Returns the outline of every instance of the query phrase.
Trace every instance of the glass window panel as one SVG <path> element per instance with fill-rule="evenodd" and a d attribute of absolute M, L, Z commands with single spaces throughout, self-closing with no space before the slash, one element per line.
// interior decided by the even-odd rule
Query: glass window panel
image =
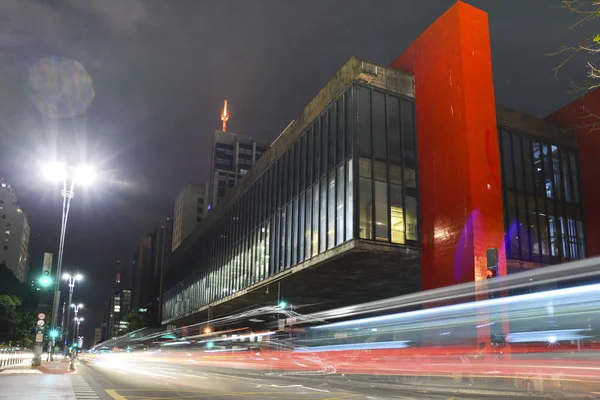
<path fill-rule="evenodd" d="M 372 207 L 373 206 L 372 199 L 372 180 L 368 178 L 359 177 L 359 198 L 360 204 L 359 208 L 360 238 L 367 239 L 373 239 L 372 224 L 373 226 Z"/>
<path fill-rule="evenodd" d="M 320 158 L 323 150 L 321 147 L 321 126 L 319 120 L 314 125 L 314 153 L 313 176 L 313 182 L 315 183 L 319 180 L 320 172 L 319 174 L 320 168 L 320 162 L 321 164 Z"/>
<path fill-rule="evenodd" d="M 329 133 L 328 156 L 328 171 L 331 171 L 336 164 L 336 154 L 335 156 L 336 149 L 336 144 L 337 122 L 337 117 L 336 102 L 331 107 L 329 111 Z"/>
<path fill-rule="evenodd" d="M 379 161 L 374 161 L 374 176 L 375 180 L 386 182 L 387 180 L 387 166 L 385 162 Z"/>
<path fill-rule="evenodd" d="M 523 190 L 524 186 L 523 174 L 523 170 L 522 151 L 521 140 L 519 135 L 512 135 L 512 149 L 513 147 L 512 156 L 513 164 L 515 176 L 515 185 L 518 190 Z"/>
<path fill-rule="evenodd" d="M 573 217 L 569 217 L 567 220 L 568 227 L 568 231 L 569 251 L 571 255 L 572 259 L 576 259 L 580 258 L 579 255 L 579 247 L 577 241 L 577 221 Z"/>
<path fill-rule="evenodd" d="M 362 86 L 358 86 L 358 113 L 357 134 L 359 154 L 366 157 L 371 157 L 372 152 L 371 143 L 371 90 Z"/>
<path fill-rule="evenodd" d="M 293 210 L 291 227 L 292 233 L 292 244 L 291 242 L 292 252 L 290 265 L 296 265 L 298 260 L 297 261 L 298 249 L 298 198 L 293 199 Z"/>
<path fill-rule="evenodd" d="M 406 202 L 405 206 L 406 216 L 406 239 L 413 241 L 418 241 L 418 206 L 416 197 L 406 196 Z"/>
<path fill-rule="evenodd" d="M 577 222 L 578 241 L 579 247 L 579 258 L 582 259 L 586 257 L 585 244 L 585 236 L 584 232 L 583 221 L 580 219 L 578 219 Z"/>
<path fill-rule="evenodd" d="M 529 228 L 528 230 L 531 244 L 531 260 L 534 262 L 541 262 L 541 241 L 539 232 L 539 228 L 537 207 L 538 203 L 535 197 L 531 196 L 528 196 L 527 200 Z M 515 258 L 517 256 L 512 256 Z"/>
<path fill-rule="evenodd" d="M 560 154 L 561 159 L 562 179 L 563 184 L 564 196 L 565 201 L 569 202 L 573 202 L 572 190 L 571 180 L 569 172 L 570 171 L 568 157 L 568 151 L 561 151 L 561 156 Z"/>
<path fill-rule="evenodd" d="M 352 156 L 354 136 L 353 132 L 353 120 L 355 117 L 355 115 L 352 98 L 353 96 L 353 88 L 351 87 L 344 93 L 345 113 L 345 139 L 346 137 L 345 146 L 345 156 L 348 157 Z"/>
<path fill-rule="evenodd" d="M 269 276 L 272 276 L 274 273 L 274 263 L 276 252 L 275 253 L 277 243 L 276 241 L 277 233 L 275 224 L 272 222 L 277 220 L 272 217 L 269 223 L 271 227 L 270 232 L 270 240 L 268 256 L 269 268 Z M 238 261 L 239 263 L 239 256 Z"/>
<path fill-rule="evenodd" d="M 300 145 L 300 141 L 299 141 L 295 144 L 294 149 L 295 149 L 294 153 L 295 157 L 294 159 L 295 161 L 294 168 L 292 172 L 293 179 L 294 185 L 294 190 L 292 196 L 292 197 L 296 197 L 298 195 L 299 191 L 300 164 L 301 150 Z"/>
<path fill-rule="evenodd" d="M 314 140 L 313 127 L 311 127 L 307 133 L 307 157 L 306 180 L 306 186 L 309 187 L 313 182 L 313 174 L 312 176 L 313 166 Z"/>
<path fill-rule="evenodd" d="M 390 184 L 389 191 L 390 189 L 390 203 L 391 225 L 391 241 L 394 243 L 405 244 L 405 232 L 404 215 L 402 197 L 402 187 L 398 185 Z"/>
<path fill-rule="evenodd" d="M 298 239 L 298 262 L 302 262 L 304 260 L 305 252 L 305 194 L 304 192 L 300 194 L 298 207 L 299 207 L 298 223 L 299 225 L 298 230 L 299 234 Z"/>
<path fill-rule="evenodd" d="M 531 142 L 528 138 L 522 137 L 524 177 L 525 191 L 529 194 L 534 194 L 534 173 L 533 169 L 534 163 L 532 155 L 532 151 Z"/>
<path fill-rule="evenodd" d="M 546 196 L 546 191 L 544 178 L 543 167 L 543 160 L 541 147 L 539 142 L 532 142 L 533 154 L 534 168 L 535 180 L 536 192 L 537 196 Z"/>
<path fill-rule="evenodd" d="M 373 148 L 374 157 L 379 160 L 383 161 L 387 160 L 386 137 L 385 102 L 385 98 L 384 94 L 376 90 L 372 90 L 372 126 Z"/>
<path fill-rule="evenodd" d="M 344 185 L 345 181 L 344 176 L 344 166 L 343 164 L 337 167 L 337 178 L 336 182 L 337 190 L 336 215 L 336 244 L 338 245 L 344 242 L 344 223 L 345 219 L 344 212 Z"/>
<path fill-rule="evenodd" d="M 402 99 L 401 102 L 401 119 L 402 137 L 404 161 L 405 166 L 417 167 L 416 158 L 416 147 L 414 127 L 414 116 L 413 109 L 414 105 L 412 102 Z"/>
<path fill-rule="evenodd" d="M 554 180 L 555 196 L 557 200 L 563 200 L 562 192 L 562 188 L 560 166 L 560 156 L 559 151 L 557 146 L 552 145 L 550 148 L 551 150 L 551 163 L 553 176 Z"/>
<path fill-rule="evenodd" d="M 568 235 L 567 223 L 564 216 L 559 216 L 558 221 L 560 232 L 560 245 L 563 256 L 566 259 L 570 259 L 571 257 L 569 250 Z"/>
<path fill-rule="evenodd" d="M 327 175 L 328 141 L 329 131 L 329 116 L 326 112 L 321 118 L 321 164 L 320 177 L 326 177 Z"/>
<path fill-rule="evenodd" d="M 416 188 L 416 173 L 415 169 L 409 168 L 405 168 L 404 174 L 405 180 L 405 184 L 407 188 Z"/>
<path fill-rule="evenodd" d="M 327 247 L 327 184 L 327 180 L 323 178 L 320 182 L 320 200 L 321 198 L 320 207 L 320 215 L 319 238 L 319 254 L 325 251 Z"/>
<path fill-rule="evenodd" d="M 550 161 L 550 152 L 548 144 L 542 144 L 543 158 L 544 172 L 545 186 L 546 196 L 549 198 L 554 198 L 554 194 L 553 175 L 552 167 Z"/>
<path fill-rule="evenodd" d="M 371 159 L 361 157 L 359 160 L 359 176 L 361 177 L 370 178 L 372 177 L 371 166 L 372 164 Z"/>
<path fill-rule="evenodd" d="M 353 226 L 353 222 L 354 218 L 353 213 L 353 172 L 353 161 L 351 157 L 350 159 L 346 161 L 346 189 L 345 187 L 346 197 L 345 207 L 346 215 L 346 219 L 345 223 L 346 227 L 346 240 L 354 239 Z"/>
<path fill-rule="evenodd" d="M 376 240 L 385 241 L 389 240 L 388 210 L 387 185 L 385 182 L 375 181 L 375 236 Z"/>
<path fill-rule="evenodd" d="M 288 191 L 289 177 L 288 179 L 289 171 L 289 162 L 290 154 L 289 156 L 289 150 L 284 153 L 282 167 L 283 165 L 282 172 L 282 202 L 281 207 L 285 206 L 288 200 Z"/>
<path fill-rule="evenodd" d="M 271 231 L 270 222 L 269 220 L 266 224 L 265 239 L 265 259 L 264 263 L 263 272 L 264 278 L 267 278 L 269 275 L 269 265 L 270 267 L 269 261 L 271 256 L 270 251 L 271 247 L 270 245 Z"/>
<path fill-rule="evenodd" d="M 319 214 L 320 207 L 320 203 L 319 199 L 320 189 L 318 181 L 313 187 L 313 218 L 312 225 L 313 229 L 312 244 L 312 256 L 316 256 L 319 252 L 319 224 L 320 212 Z"/>
<path fill-rule="evenodd" d="M 398 185 L 402 185 L 402 169 L 400 165 L 390 164 L 389 166 L 390 172 L 389 170 L 390 175 L 389 179 L 390 183 Z"/>
<path fill-rule="evenodd" d="M 293 226 L 292 225 L 293 217 L 292 202 L 287 204 L 287 209 L 286 220 L 287 218 L 286 239 L 287 243 L 286 244 L 285 267 L 289 268 L 291 264 L 292 240 L 292 230 Z"/>
<path fill-rule="evenodd" d="M 311 258 L 312 253 L 311 247 L 312 239 L 312 205 L 313 199 L 312 188 L 308 188 L 306 192 L 306 212 L 305 235 L 305 259 Z"/>
<path fill-rule="evenodd" d="M 388 156 L 391 163 L 401 165 L 402 161 L 402 152 L 400 130 L 400 107 L 398 98 L 389 95 L 386 97 L 387 105 L 386 103 L 387 111 L 387 138 Z"/>
<path fill-rule="evenodd" d="M 307 136 L 308 135 L 304 134 L 301 139 L 300 144 L 301 142 L 300 153 L 300 169 L 298 173 L 300 174 L 299 179 L 300 179 L 299 188 L 300 192 L 305 190 L 306 186 L 306 177 L 307 155 L 307 146 L 306 144 L 307 140 Z"/>
<path fill-rule="evenodd" d="M 548 263 L 549 261 L 550 248 L 549 237 L 550 239 L 548 224 L 547 215 L 543 213 L 539 213 L 539 218 L 540 229 L 541 249 L 542 257 L 541 259 L 543 263 Z"/>
<path fill-rule="evenodd" d="M 345 139 L 344 135 L 345 129 L 344 125 L 345 121 L 344 104 L 343 98 L 340 98 L 337 102 L 337 129 L 336 138 L 337 144 L 336 155 L 336 159 L 337 165 L 345 159 L 344 153 L 344 145 Z"/>
<path fill-rule="evenodd" d="M 286 207 L 282 207 L 280 215 L 281 216 L 280 221 L 280 237 L 281 235 L 280 241 L 279 260 L 278 271 L 281 271 L 285 265 L 286 246 L 287 242 L 286 237 L 287 229 L 286 219 L 287 209 Z"/>
<path fill-rule="evenodd" d="M 529 251 L 530 241 L 529 228 L 527 224 L 527 218 L 526 199 L 522 193 L 517 196 L 518 211 L 517 209 L 519 222 L 518 227 L 519 242 L 520 252 L 520 259 L 525 260 L 530 260 L 530 249 Z"/>
<path fill-rule="evenodd" d="M 573 189 L 572 188 L 573 199 L 575 204 L 580 204 L 580 197 L 578 179 L 578 167 L 576 158 L 575 153 L 571 152 L 569 154 L 569 158 L 570 164 L 569 162 L 571 182 Z"/>
<path fill-rule="evenodd" d="M 297 175 L 295 168 L 295 154 L 296 146 L 292 146 L 289 150 L 288 171 L 288 195 L 286 201 L 287 202 L 291 201 L 294 196 L 294 187 L 296 180 L 295 176 Z"/>
<path fill-rule="evenodd" d="M 330 249 L 335 246 L 335 227 L 336 205 L 336 195 L 335 191 L 336 187 L 335 182 L 335 177 L 336 171 L 334 170 L 329 173 L 328 190 L 328 204 L 327 233 L 327 249 Z"/>

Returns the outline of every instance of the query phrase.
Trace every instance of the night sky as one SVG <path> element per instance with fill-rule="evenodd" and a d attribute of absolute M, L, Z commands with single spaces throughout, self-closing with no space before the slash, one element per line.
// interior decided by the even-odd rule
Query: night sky
<path fill-rule="evenodd" d="M 203 183 L 209 175 L 209 151 L 212 132 L 219 127 L 223 99 L 228 98 L 231 116 L 228 131 L 273 140 L 303 108 L 349 57 L 355 56 L 388 66 L 423 30 L 456 1 L 452 0 L 173 0 L 169 1 L 133 0 L 0 0 L 0 175 L 12 185 L 31 226 L 31 270 L 40 272 L 43 252 L 57 253 L 62 201 L 59 188 L 43 179 L 39 164 L 57 158 L 71 163 L 88 162 L 96 165 L 102 174 L 92 188 L 77 187 L 67 230 L 63 271 L 81 271 L 87 278 L 76 289 L 74 300 L 85 304 L 83 332 L 89 340 L 100 323 L 101 305 L 107 300 L 113 284 L 117 260 L 129 265 L 139 236 L 153 230 L 165 216 L 172 216 L 174 197 L 185 182 Z M 563 45 L 572 44 L 594 32 L 593 26 L 574 26 L 577 16 L 559 8 L 560 0 L 472 0 L 466 2 L 489 12 L 496 99 L 499 104 L 542 117 L 582 94 L 572 92 L 572 83 L 583 80 L 585 72 L 582 60 L 574 60 L 563 69 L 556 80 L 552 70 L 563 59 L 549 56 Z"/>

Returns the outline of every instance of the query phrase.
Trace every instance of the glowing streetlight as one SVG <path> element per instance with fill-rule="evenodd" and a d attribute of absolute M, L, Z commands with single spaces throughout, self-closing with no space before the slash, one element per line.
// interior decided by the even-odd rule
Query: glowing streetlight
<path fill-rule="evenodd" d="M 206 327 L 204 330 L 205 335 L 206 334 L 210 334 L 212 331 L 210 327 Z"/>
<path fill-rule="evenodd" d="M 52 162 L 43 166 L 42 173 L 49 181 L 58 182 L 62 181 L 63 185 L 61 192 L 63 199 L 63 203 L 61 227 L 57 265 L 57 271 L 52 313 L 52 327 L 56 328 L 57 324 L 58 307 L 60 300 L 60 280 L 64 249 L 66 229 L 71 200 L 74 196 L 75 184 L 88 185 L 94 182 L 96 175 L 94 168 L 88 165 L 80 165 L 73 168 L 61 162 Z M 48 345 L 52 347 L 49 352 L 51 354 L 50 359 L 52 360 L 53 341 Z M 69 305 L 71 302 L 72 288 L 70 285 L 70 292 Z M 68 323 L 67 325 L 67 335 L 68 333 Z"/>
<path fill-rule="evenodd" d="M 73 180 L 77 183 L 86 186 L 91 185 L 95 180 L 97 175 L 95 170 L 92 166 L 86 165 L 78 165 L 73 171 Z"/>
<path fill-rule="evenodd" d="M 83 304 L 76 305 L 72 304 L 72 298 L 75 285 L 75 282 L 80 281 L 84 278 L 82 275 L 78 273 L 73 276 L 67 272 L 62 275 L 63 280 L 67 280 L 69 289 L 69 298 L 68 302 L 69 306 L 67 313 L 67 321 L 70 320 L 70 316 L 71 308 L 75 308 L 75 316 L 76 318 L 78 313 L 79 307 L 83 307 Z M 65 344 L 68 343 L 68 324 L 67 322 L 65 329 L 66 330 L 65 335 Z"/>

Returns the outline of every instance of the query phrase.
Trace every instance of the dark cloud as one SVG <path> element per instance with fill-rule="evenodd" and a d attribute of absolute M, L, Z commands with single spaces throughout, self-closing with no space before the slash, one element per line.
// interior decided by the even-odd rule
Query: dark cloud
<path fill-rule="evenodd" d="M 39 162 L 58 154 L 76 162 L 84 159 L 98 164 L 103 171 L 102 180 L 92 188 L 77 190 L 66 239 L 65 268 L 81 269 L 89 278 L 76 295 L 96 315 L 86 327 L 86 336 L 99 321 L 100 306 L 110 290 L 117 260 L 129 264 L 137 238 L 172 213 L 173 199 L 184 182 L 203 182 L 207 177 L 211 132 L 220 126 L 219 116 L 223 98 L 229 98 L 232 131 L 273 140 L 352 54 L 386 65 L 393 60 L 437 17 L 453 4 L 455 0 L 330 0 L 308 1 L 274 0 L 180 0 L 166 1 L 140 0 L 0 0 L 0 174 L 10 181 L 31 221 L 32 268 L 38 268 L 44 251 L 57 252 L 61 202 L 58 189 L 40 180 Z M 591 33 L 592 26 L 570 28 L 577 18 L 558 8 L 559 0 L 474 0 L 469 3 L 489 12 L 497 102 L 541 117 L 571 100 L 576 94 L 567 94 L 571 80 L 583 79 L 585 71 L 578 63 L 569 64 L 556 81 L 552 69 L 560 60 L 546 55 Z M 29 68 L 41 59 L 57 55 L 79 62 L 91 77 L 96 98 L 87 112 L 74 118 L 56 120 L 45 117 L 32 105 L 28 83 Z"/>

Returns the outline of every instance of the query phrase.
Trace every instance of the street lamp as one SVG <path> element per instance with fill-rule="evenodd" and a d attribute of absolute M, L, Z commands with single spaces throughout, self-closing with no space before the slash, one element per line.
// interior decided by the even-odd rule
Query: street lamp
<path fill-rule="evenodd" d="M 68 281 L 69 291 L 69 297 L 68 301 L 69 307 L 67 313 L 67 317 L 66 321 L 70 321 L 70 314 L 71 308 L 75 308 L 75 316 L 77 316 L 77 313 L 80 306 L 83 307 L 82 303 L 76 306 L 72 303 L 72 298 L 75 285 L 75 282 L 83 280 L 82 274 L 76 274 L 74 277 L 67 273 L 64 273 L 62 277 L 63 279 Z M 68 322 L 65 328 L 65 346 L 68 342 Z"/>
<path fill-rule="evenodd" d="M 82 316 L 81 318 L 75 317 L 74 320 L 74 331 L 76 334 L 74 335 L 73 342 L 76 343 L 79 336 L 79 331 L 80 323 L 85 320 L 84 319 Z"/>
<path fill-rule="evenodd" d="M 61 230 L 59 242 L 59 249 L 57 263 L 57 271 L 53 303 L 52 316 L 52 327 L 56 329 L 57 323 L 58 308 L 60 301 L 60 297 L 59 293 L 61 272 L 66 229 L 71 200 L 74 196 L 74 192 L 75 184 L 89 185 L 95 180 L 96 174 L 93 168 L 87 165 L 83 165 L 69 168 L 66 164 L 58 162 L 54 162 L 48 164 L 43 167 L 43 173 L 46 178 L 51 181 L 58 182 L 62 181 L 63 185 L 63 189 L 61 192 L 63 199 Z M 50 354 L 52 354 L 54 346 L 54 340 L 50 343 L 51 349 Z"/>

